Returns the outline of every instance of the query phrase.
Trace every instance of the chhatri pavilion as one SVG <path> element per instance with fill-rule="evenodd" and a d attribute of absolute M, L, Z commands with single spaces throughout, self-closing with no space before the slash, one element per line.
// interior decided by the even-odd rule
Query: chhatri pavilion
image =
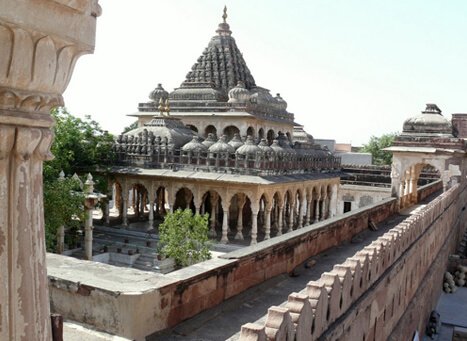
<path fill-rule="evenodd" d="M 149 101 L 138 105 L 138 112 L 131 115 L 137 117 L 137 128 L 119 135 L 114 147 L 118 159 L 111 170 L 115 190 L 115 199 L 123 225 L 128 226 L 128 209 L 132 206 L 136 217 L 146 217 L 151 224 L 168 211 L 189 208 L 196 212 L 210 214 L 211 237 L 216 237 L 223 243 L 250 238 L 252 244 L 334 216 L 337 210 L 337 195 L 340 171 L 340 160 L 315 143 L 312 136 L 306 133 L 301 125 L 294 121 L 294 115 L 287 111 L 287 103 L 279 94 L 272 96 L 268 90 L 257 85 L 232 35 L 224 8 L 223 19 L 209 43 L 186 76 L 180 87 L 169 93 L 160 84 L 149 94 Z"/>

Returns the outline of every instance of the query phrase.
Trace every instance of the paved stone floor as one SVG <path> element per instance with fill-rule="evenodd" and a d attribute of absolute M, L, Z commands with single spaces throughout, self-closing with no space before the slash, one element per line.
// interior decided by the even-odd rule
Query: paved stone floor
<path fill-rule="evenodd" d="M 342 245 L 328 250 L 312 258 L 317 261 L 313 267 L 306 269 L 303 264 L 297 268 L 296 276 L 280 275 L 248 290 L 234 297 L 207 311 L 201 313 L 169 330 L 151 336 L 147 341 L 168 341 L 172 340 L 209 341 L 225 340 L 230 338 L 235 339 L 235 335 L 244 323 L 256 321 L 263 318 L 270 306 L 275 305 L 280 305 L 287 300 L 288 295 L 293 292 L 298 292 L 304 289 L 309 281 L 318 279 L 323 272 L 331 270 L 334 264 L 340 263 L 393 227 L 407 217 L 403 215 L 396 215 L 378 227 L 378 231 L 364 231 L 353 239 L 352 243 Z"/>
<path fill-rule="evenodd" d="M 65 321 L 63 328 L 63 340 L 66 341 L 130 341 L 129 339 L 112 335 L 106 333 L 95 331 L 75 322 L 71 322 Z"/>
<path fill-rule="evenodd" d="M 451 341 L 454 328 L 455 326 L 467 328 L 467 287 L 461 287 L 453 294 L 447 294 L 443 292 L 441 295 L 436 308 L 440 315 L 442 324 L 440 333 L 432 338 L 424 337 L 424 341 L 432 340 L 439 341 Z"/>

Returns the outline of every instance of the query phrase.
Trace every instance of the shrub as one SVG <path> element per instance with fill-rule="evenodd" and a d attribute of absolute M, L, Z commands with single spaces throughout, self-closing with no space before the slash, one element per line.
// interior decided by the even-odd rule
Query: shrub
<path fill-rule="evenodd" d="M 208 215 L 193 214 L 190 209 L 182 210 L 179 209 L 173 213 L 167 213 L 163 223 L 159 226 L 160 248 L 162 254 L 168 257 L 174 258 L 177 265 L 182 267 L 209 259 L 211 258 L 209 248 L 210 244 L 208 236 L 209 227 L 208 226 Z"/>

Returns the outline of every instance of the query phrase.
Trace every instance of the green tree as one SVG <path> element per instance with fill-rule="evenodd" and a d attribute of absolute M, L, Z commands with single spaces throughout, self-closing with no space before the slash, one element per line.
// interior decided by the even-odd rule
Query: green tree
<path fill-rule="evenodd" d="M 54 159 L 44 163 L 44 208 L 47 250 L 51 251 L 55 250 L 57 229 L 64 225 L 68 228 L 78 228 L 82 221 L 84 197 L 80 191 L 78 182 L 71 179 L 57 180 L 61 171 L 69 175 L 76 173 L 88 172 L 98 168 L 105 171 L 105 167 L 110 164 L 113 157 L 112 148 L 113 136 L 101 128 L 99 124 L 88 116 L 83 120 L 72 115 L 64 108 L 54 108 L 51 113 L 55 120 L 54 133 L 55 137 L 51 147 Z M 104 173 L 103 175 L 94 175 L 95 187 L 98 192 L 107 192 L 107 179 Z"/>
<path fill-rule="evenodd" d="M 44 188 L 44 207 L 45 225 L 46 243 L 47 251 L 55 251 L 57 243 L 57 232 L 60 226 L 65 226 L 72 229 L 78 229 L 84 218 L 84 195 L 80 188 L 79 182 L 72 178 L 65 178 L 47 182 Z"/>
<path fill-rule="evenodd" d="M 51 149 L 55 159 L 44 163 L 44 181 L 53 181 L 58 178 L 60 171 L 64 171 L 67 174 L 72 174 L 76 172 L 90 171 L 98 167 L 102 168 L 110 164 L 113 158 L 112 146 L 114 139 L 112 135 L 102 129 L 99 124 L 88 116 L 84 120 L 70 114 L 65 108 L 57 108 L 50 111 L 55 120 L 54 132 L 55 136 Z"/>
<path fill-rule="evenodd" d="M 159 226 L 160 248 L 162 254 L 174 258 L 177 265 L 182 267 L 205 260 L 210 259 L 211 257 L 209 249 L 210 244 L 208 236 L 208 214 L 202 215 L 197 214 L 193 215 L 191 209 L 181 210 L 180 209 L 172 213 L 168 213 L 165 218 L 163 223 Z"/>
<path fill-rule="evenodd" d="M 135 121 L 133 122 L 128 126 L 124 128 L 123 133 L 125 133 L 137 128 L 138 126 L 138 121 Z"/>
<path fill-rule="evenodd" d="M 392 153 L 382 150 L 385 148 L 389 147 L 393 144 L 394 138 L 399 134 L 395 133 L 390 133 L 388 134 L 383 134 L 381 137 L 371 136 L 370 141 L 362 147 L 361 152 L 371 153 L 373 160 L 373 164 L 378 165 L 388 165 L 392 164 Z"/>

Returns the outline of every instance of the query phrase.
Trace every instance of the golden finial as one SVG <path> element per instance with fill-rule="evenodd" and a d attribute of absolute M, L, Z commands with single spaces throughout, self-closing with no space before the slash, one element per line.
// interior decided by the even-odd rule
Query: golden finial
<path fill-rule="evenodd" d="M 168 99 L 166 99 L 165 104 L 165 111 L 168 117 L 170 114 L 170 104 Z"/>
<path fill-rule="evenodd" d="M 227 13 L 227 8 L 225 4 L 222 17 L 223 18 L 223 22 L 226 23 L 226 20 L 228 16 Z"/>
<path fill-rule="evenodd" d="M 160 98 L 159 103 L 158 109 L 160 113 L 161 117 L 162 116 L 164 111 L 165 111 L 164 103 L 162 98 Z"/>

